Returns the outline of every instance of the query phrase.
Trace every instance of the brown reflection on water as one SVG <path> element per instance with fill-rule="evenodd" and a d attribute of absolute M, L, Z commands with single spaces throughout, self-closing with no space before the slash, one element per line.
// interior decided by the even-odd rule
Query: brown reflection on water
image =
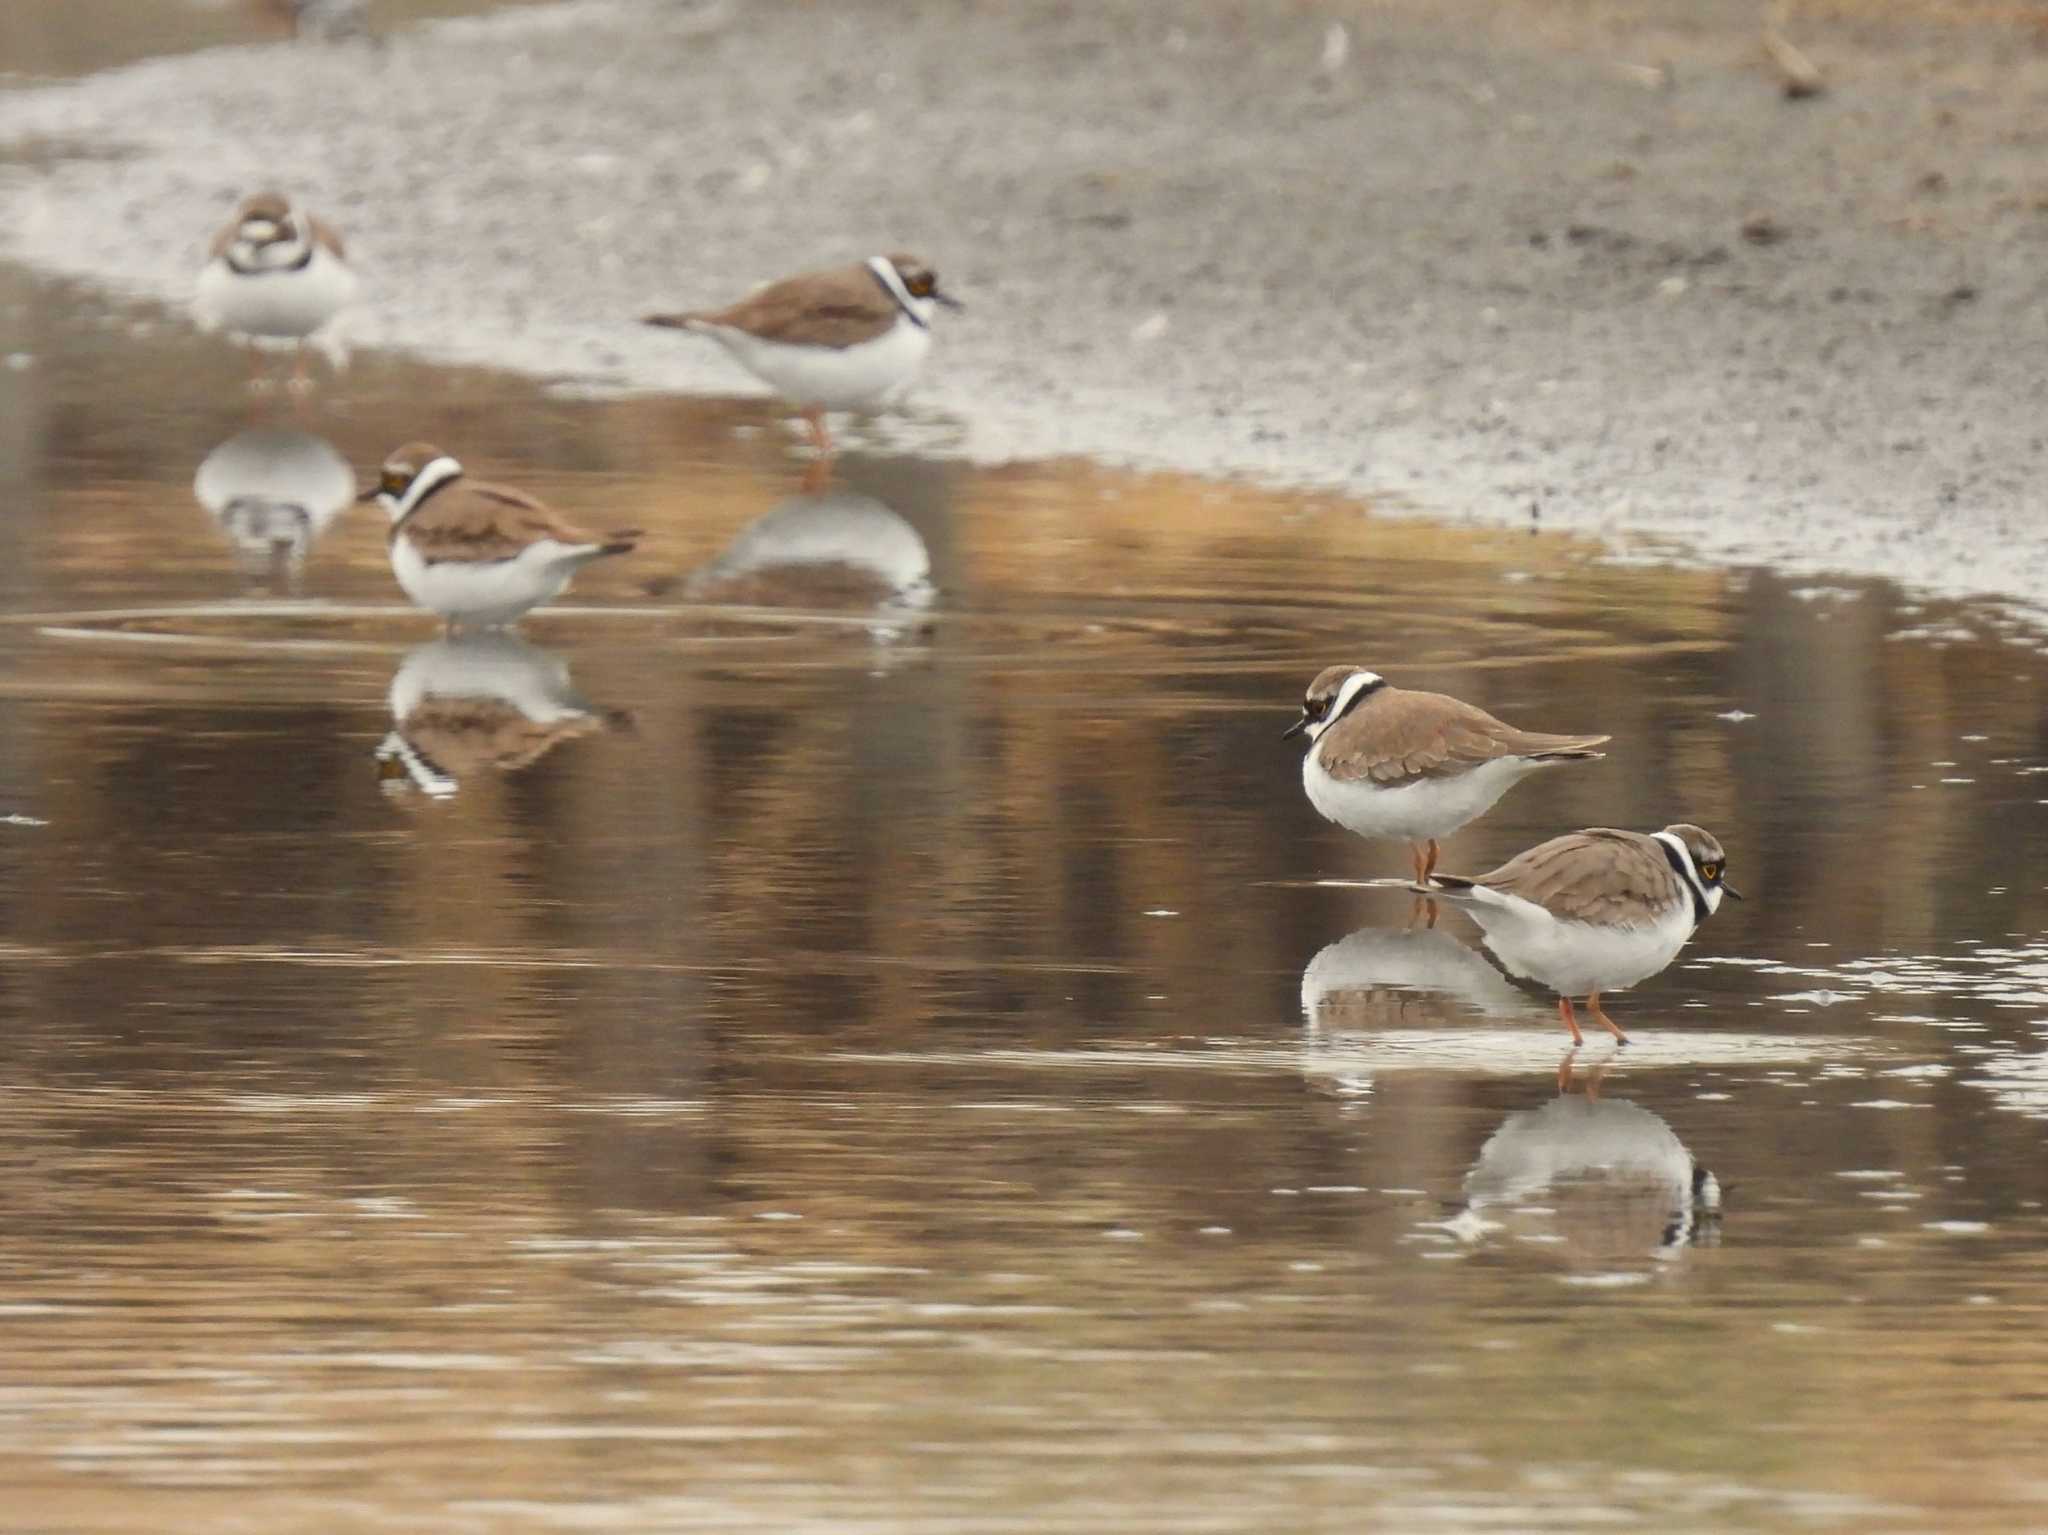
<path fill-rule="evenodd" d="M 305 407 L 247 397 L 234 354 L 68 301 L 9 311 L 0 482 L 12 500 L 0 594 L 0 810 L 42 823 L 1 825 L 0 1466 L 15 1517 L 45 1530 L 1217 1530 L 2020 1527 L 2041 1515 L 2041 1128 L 1966 1079 L 2042 1049 L 2042 664 L 1977 614 L 1914 612 L 1895 591 L 1617 564 L 1564 540 L 1407 521 L 1328 499 L 1060 466 L 982 473 L 875 449 L 848 455 L 842 479 L 922 539 L 936 596 L 880 623 L 842 585 L 692 589 L 689 577 L 798 494 L 780 417 L 759 402 L 566 400 L 514 381 L 367 359 Z M 1528 720 L 1615 734 L 1608 761 L 1531 781 L 1446 849 L 1451 867 L 1482 867 L 1565 825 L 1701 819 L 1726 842 L 1750 903 L 1717 916 L 1683 965 L 1616 1004 L 1642 1045 L 1598 1081 L 1603 1123 L 1661 1127 L 1724 1191 L 1718 1243 L 1664 1241 L 1661 1184 L 1610 1197 L 1580 1166 L 1584 1112 L 1556 1110 L 1562 1038 L 1546 1006 L 1494 973 L 1461 924 L 1404 935 L 1405 901 L 1340 885 L 1401 866 L 1316 820 L 1279 733 L 1312 672 L 1347 656 Z M 591 520 L 646 525 L 649 540 L 524 627 L 531 667 L 438 674 L 443 697 L 555 697 L 550 657 L 603 726 L 506 759 L 465 758 L 444 797 L 378 775 L 393 683 L 436 634 L 392 589 L 376 517 L 348 511 L 311 543 L 289 593 L 250 573 L 192 488 L 206 454 L 261 418 L 320 436 L 356 467 L 421 434 Z M 1558 1125 L 1560 1175 L 1457 1223 L 1503 1126 Z"/>
<path fill-rule="evenodd" d="M 60 0 L 12 0 L 0 5 L 0 86 L 9 83 L 9 75 L 37 81 L 117 67 L 171 52 L 211 46 L 282 41 L 292 36 L 287 0 Z M 384 31 L 425 20 L 484 11 L 506 3 L 527 3 L 531 0 L 368 0 L 366 11 L 373 30 Z"/>

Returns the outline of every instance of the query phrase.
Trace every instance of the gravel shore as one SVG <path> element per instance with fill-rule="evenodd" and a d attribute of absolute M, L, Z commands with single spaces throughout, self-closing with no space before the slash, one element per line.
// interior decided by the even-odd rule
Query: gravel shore
<path fill-rule="evenodd" d="M 2040 27 L 1991 8 L 1917 4 L 1807 8 L 1795 37 L 1827 74 L 1825 94 L 1792 101 L 1764 60 L 1756 6 L 1697 0 L 1602 4 L 1047 3 L 1020 0 L 576 0 L 396 32 L 382 48 L 257 45 L 210 50 L 0 98 L 0 182 L 0 249 L 126 293 L 182 302 L 213 226 L 243 189 L 277 180 L 347 231 L 369 289 L 351 341 L 624 388 L 739 394 L 749 386 L 717 349 L 633 324 L 642 311 L 725 301 L 767 275 L 899 247 L 925 255 L 971 308 L 947 317 L 904 439 L 990 461 L 1069 454 L 1342 488 L 1446 518 L 1528 519 L 1729 562 L 1891 577 L 1932 594 L 1997 594 L 2048 608 L 2048 537 L 2033 501 L 2048 411 L 2048 58 Z"/>

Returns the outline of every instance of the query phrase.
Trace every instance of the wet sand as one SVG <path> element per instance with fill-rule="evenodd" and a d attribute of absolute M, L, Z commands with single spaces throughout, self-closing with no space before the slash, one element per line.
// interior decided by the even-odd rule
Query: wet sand
<path fill-rule="evenodd" d="M 2048 236 L 2048 59 L 2024 16 L 1937 4 L 1811 11 L 1793 29 L 1830 78 L 1825 96 L 1792 102 L 1763 64 L 1751 5 L 1424 6 L 715 3 L 582 2 L 398 30 L 383 49 L 216 49 L 0 99 L 14 169 L 0 180 L 0 225 L 10 253 L 144 297 L 182 300 L 213 217 L 249 183 L 285 179 L 348 228 L 372 287 L 355 339 L 600 388 L 740 394 L 748 385 L 719 353 L 631 323 L 645 309 L 717 301 L 792 265 L 915 245 L 973 306 L 946 329 L 909 417 L 878 429 L 883 443 L 992 461 L 1077 455 L 1350 489 L 1432 514 L 1585 529 L 1633 553 L 1885 575 L 1926 591 L 2048 601 L 2048 547 L 2034 521 L 2048 335 L 2038 276 Z"/>

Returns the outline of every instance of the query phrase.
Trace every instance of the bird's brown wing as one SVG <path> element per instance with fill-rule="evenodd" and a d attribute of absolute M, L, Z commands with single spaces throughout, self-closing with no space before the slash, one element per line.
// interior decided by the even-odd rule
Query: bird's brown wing
<path fill-rule="evenodd" d="M 724 310 L 696 313 L 685 317 L 705 324 L 734 328 L 771 341 L 843 348 L 884 335 L 900 314 L 896 302 L 864 265 L 803 274 L 773 283 Z"/>
<path fill-rule="evenodd" d="M 320 218 L 309 216 L 309 222 L 314 242 L 325 248 L 337 259 L 346 259 L 346 254 L 344 244 L 337 230 Z"/>
<path fill-rule="evenodd" d="M 1321 744 L 1323 768 L 1335 779 L 1395 786 L 1415 781 L 1453 778 L 1504 756 L 1587 755 L 1610 738 L 1604 735 L 1572 736 L 1522 731 L 1469 704 L 1443 694 L 1386 687 L 1368 696 L 1327 732 Z"/>
<path fill-rule="evenodd" d="M 1593 828 L 1558 836 L 1520 854 L 1499 868 L 1478 878 L 1474 883 L 1536 903 L 1560 918 L 1610 926 L 1630 926 L 1646 920 L 1646 912 L 1661 914 L 1688 895 L 1661 847 L 1653 838 L 1639 833 L 1608 828 Z"/>
<path fill-rule="evenodd" d="M 600 544 L 606 539 L 560 519 L 547 505 L 516 490 L 465 480 L 458 480 L 433 493 L 392 529 L 393 538 L 403 533 L 429 564 L 449 560 L 489 560 L 514 558 L 533 544 L 546 539 L 569 545 Z"/>

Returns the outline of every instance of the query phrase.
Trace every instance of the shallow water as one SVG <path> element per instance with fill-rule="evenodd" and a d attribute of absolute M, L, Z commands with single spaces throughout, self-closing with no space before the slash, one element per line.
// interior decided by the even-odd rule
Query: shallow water
<path fill-rule="evenodd" d="M 283 6 L 272 0 L 61 0 L 10 0 L 0 7 L 0 86 L 68 77 L 204 47 L 282 40 L 292 31 Z M 422 21 L 529 3 L 533 0 L 368 0 L 367 16 L 373 30 L 395 29 Z"/>
<path fill-rule="evenodd" d="M 0 1476 L 17 1526 L 45 1531 L 1066 1530 L 1987 1529 L 2046 1524 L 2048 981 L 2043 660 L 1988 613 L 1919 609 L 1891 588 L 1618 564 L 1562 539 L 1405 521 L 1353 504 L 1062 465 L 980 473 L 855 441 L 831 497 L 805 498 L 780 415 L 757 401 L 564 399 L 525 382 L 365 358 L 306 402 L 245 390 L 242 359 L 165 318 L 0 274 L 0 903 Z M 1571 1071 L 1549 1004 L 1498 974 L 1461 918 L 1411 933 L 1405 897 L 1359 886 L 1403 865 L 1316 820 L 1279 733 L 1314 670 L 1349 656 L 1539 725 L 1612 731 L 1609 759 L 1531 781 L 1445 850 L 1447 867 L 1479 869 L 1562 827 L 1698 819 L 1720 834 L 1743 889 L 1671 971 L 1613 1004 L 1636 1046 L 1588 1045 Z M 418 435 L 644 544 L 503 642 L 453 647 L 396 598 L 377 517 L 334 504 L 391 444 Z M 792 573 L 790 549 L 857 556 Z"/>

